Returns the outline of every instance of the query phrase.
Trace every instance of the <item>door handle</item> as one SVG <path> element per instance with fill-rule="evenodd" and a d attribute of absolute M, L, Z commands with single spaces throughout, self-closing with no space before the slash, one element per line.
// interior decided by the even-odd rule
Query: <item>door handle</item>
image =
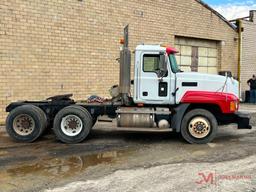
<path fill-rule="evenodd" d="M 173 96 L 176 96 L 176 94 L 179 89 L 180 88 L 176 88 L 175 92 L 172 93 Z"/>

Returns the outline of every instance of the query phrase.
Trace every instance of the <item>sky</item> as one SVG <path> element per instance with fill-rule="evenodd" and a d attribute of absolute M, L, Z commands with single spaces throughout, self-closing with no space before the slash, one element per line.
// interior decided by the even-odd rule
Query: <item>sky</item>
<path fill-rule="evenodd" d="M 249 10 L 256 10 L 256 0 L 233 0 L 202 0 L 209 5 L 225 17 L 229 20 L 234 19 L 241 17 L 244 17 L 249 16 Z"/>

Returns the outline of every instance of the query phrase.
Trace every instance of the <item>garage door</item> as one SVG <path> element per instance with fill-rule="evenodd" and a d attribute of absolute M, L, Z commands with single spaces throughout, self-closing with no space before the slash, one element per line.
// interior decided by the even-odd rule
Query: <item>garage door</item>
<path fill-rule="evenodd" d="M 191 71 L 196 72 L 216 74 L 218 73 L 218 51 L 217 47 L 218 43 L 217 41 L 205 40 L 188 38 L 184 37 L 176 37 L 175 40 L 175 47 L 180 51 L 177 55 L 177 61 L 182 71 L 189 72 Z"/>

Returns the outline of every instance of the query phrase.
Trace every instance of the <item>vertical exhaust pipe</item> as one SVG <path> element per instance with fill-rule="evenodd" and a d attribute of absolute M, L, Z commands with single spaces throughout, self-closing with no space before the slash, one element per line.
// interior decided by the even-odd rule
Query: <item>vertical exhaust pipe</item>
<path fill-rule="evenodd" d="M 120 64 L 119 83 L 119 92 L 121 96 L 122 104 L 127 105 L 129 105 L 130 101 L 129 99 L 131 82 L 131 53 L 128 47 L 129 43 L 129 36 L 128 32 L 129 25 L 127 25 L 124 29 L 124 40 L 122 48 L 120 52 Z"/>

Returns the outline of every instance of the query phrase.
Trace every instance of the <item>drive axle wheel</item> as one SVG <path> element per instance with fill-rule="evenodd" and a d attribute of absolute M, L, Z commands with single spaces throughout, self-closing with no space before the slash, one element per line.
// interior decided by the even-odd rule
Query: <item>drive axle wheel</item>
<path fill-rule="evenodd" d="M 26 142 L 32 142 L 34 141 L 42 134 L 46 127 L 47 123 L 47 118 L 44 112 L 38 107 L 31 105 L 25 105 L 18 107 L 11 111 L 8 116 L 6 120 L 6 130 L 10 137 L 17 141 Z"/>
<path fill-rule="evenodd" d="M 53 130 L 57 138 L 61 141 L 65 143 L 78 143 L 84 140 L 89 134 L 93 124 L 93 120 L 89 112 L 84 108 L 80 106 L 74 105 L 66 107 L 60 111 L 59 111 L 54 120 Z"/>
<path fill-rule="evenodd" d="M 183 137 L 187 142 L 192 143 L 199 144 L 203 144 L 211 142 L 214 138 L 216 134 L 217 130 L 217 125 L 218 127 L 217 121 L 213 114 L 206 110 L 202 109 L 195 109 L 190 111 L 184 116 L 181 127 L 181 133 Z"/>
<path fill-rule="evenodd" d="M 64 134 L 70 136 L 75 136 L 77 135 L 82 131 L 83 125 L 81 118 L 75 115 L 69 115 L 62 118 L 61 125 L 61 129 Z"/>
<path fill-rule="evenodd" d="M 17 116 L 13 121 L 13 128 L 16 133 L 23 136 L 26 136 L 32 133 L 35 128 L 35 123 L 34 119 L 30 116 L 26 114 L 21 114 Z"/>

